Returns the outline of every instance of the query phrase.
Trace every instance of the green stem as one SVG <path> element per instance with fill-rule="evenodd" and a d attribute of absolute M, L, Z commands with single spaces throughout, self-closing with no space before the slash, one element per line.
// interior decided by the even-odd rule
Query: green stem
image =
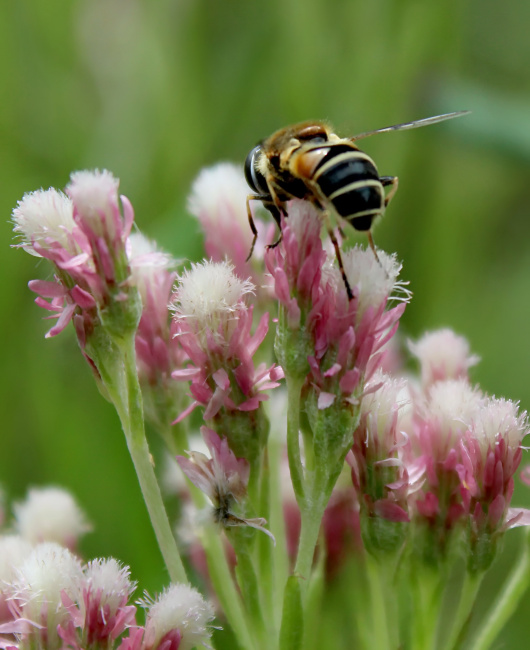
<path fill-rule="evenodd" d="M 528 529 L 525 535 L 525 540 L 521 555 L 499 597 L 489 613 L 484 619 L 477 635 L 472 643 L 468 646 L 470 650 L 488 650 L 501 630 L 514 612 L 520 600 L 528 587 L 530 576 L 530 554 L 528 546 L 530 538 Z"/>
<path fill-rule="evenodd" d="M 311 497 L 307 497 L 305 501 L 304 506 L 301 510 L 301 530 L 297 558 L 294 573 L 305 579 L 302 591 L 307 587 L 313 562 L 314 554 L 317 543 L 321 525 L 322 518 L 329 498 L 329 495 L 323 485 L 325 477 L 321 475 L 318 466 L 315 471 L 314 481 L 311 487 Z"/>
<path fill-rule="evenodd" d="M 366 560 L 366 573 L 368 580 L 370 595 L 372 622 L 371 620 L 373 634 L 370 648 L 377 650 L 384 650 L 392 648 L 390 638 L 385 604 L 386 598 L 382 584 L 382 577 L 383 565 L 373 558 L 367 555 Z"/>
<path fill-rule="evenodd" d="M 414 618 L 412 624 L 412 642 L 411 646 L 413 650 L 424 650 L 428 648 L 434 648 L 436 636 L 438 618 L 440 614 L 441 592 L 441 579 L 437 572 L 428 568 L 423 571 L 418 571 L 418 567 L 413 567 L 414 572 L 412 589 Z"/>
<path fill-rule="evenodd" d="M 292 482 L 297 501 L 300 507 L 305 498 L 304 479 L 304 473 L 301 460 L 299 433 L 300 396 L 303 380 L 288 375 L 286 378 L 288 397 L 287 432 L 287 444 L 288 458 L 291 477 Z"/>
<path fill-rule="evenodd" d="M 455 650 L 459 647 L 467 628 L 480 586 L 484 577 L 485 573 L 470 573 L 466 571 L 462 587 L 459 601 L 455 609 L 456 614 L 454 622 L 450 629 L 448 638 L 444 646 L 448 650 Z"/>
<path fill-rule="evenodd" d="M 131 336 L 119 346 L 123 356 L 123 363 L 125 378 L 125 403 L 120 399 L 115 405 L 119 414 L 129 450 L 138 478 L 142 492 L 162 555 L 172 582 L 188 583 L 186 573 L 171 529 L 154 470 L 145 434 L 141 392 L 137 374 L 134 346 L 134 336 Z M 109 386 L 109 390 L 117 399 L 124 391 L 113 391 Z M 119 385 L 119 378 L 115 378 L 115 383 Z"/>
<path fill-rule="evenodd" d="M 234 634 L 241 650 L 252 650 L 256 647 L 251 630 L 251 624 L 242 604 L 241 597 L 235 585 L 227 562 L 222 540 L 217 531 L 209 529 L 201 538 L 201 543 L 205 551 L 208 563 L 208 570 L 216 596 L 219 600 L 223 611 Z"/>

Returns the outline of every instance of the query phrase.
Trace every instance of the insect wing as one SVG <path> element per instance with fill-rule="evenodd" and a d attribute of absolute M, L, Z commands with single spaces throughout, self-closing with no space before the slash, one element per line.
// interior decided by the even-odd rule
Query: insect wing
<path fill-rule="evenodd" d="M 407 130 L 418 128 L 434 124 L 469 114 L 472 111 L 458 111 L 413 121 L 390 126 L 375 130 L 369 131 L 356 135 L 349 139 L 350 141 L 354 141 L 371 136 L 376 134 L 394 131 Z"/>

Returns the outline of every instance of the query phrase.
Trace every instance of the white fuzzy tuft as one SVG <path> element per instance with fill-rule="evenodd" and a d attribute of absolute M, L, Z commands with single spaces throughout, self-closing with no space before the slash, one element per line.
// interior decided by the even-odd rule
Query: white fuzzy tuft
<path fill-rule="evenodd" d="M 437 421 L 442 435 L 451 446 L 459 436 L 463 435 L 470 426 L 473 419 L 484 405 L 484 399 L 480 391 L 471 387 L 465 379 L 441 381 L 432 385 L 428 393 L 428 415 Z"/>
<path fill-rule="evenodd" d="M 473 433 L 485 451 L 490 447 L 494 446 L 499 439 L 504 439 L 507 445 L 513 449 L 517 449 L 528 432 L 527 412 L 518 413 L 518 403 L 502 398 L 489 398 L 484 406 L 476 415 L 473 422 Z"/>
<path fill-rule="evenodd" d="M 26 501 L 14 504 L 15 524 L 17 532 L 31 543 L 36 543 L 45 541 L 56 542 L 64 546 L 71 547 L 75 546 L 78 537 L 91 529 L 83 512 L 69 492 L 61 488 L 55 487 L 40 488 L 30 489 Z"/>
<path fill-rule="evenodd" d="M 91 593 L 96 594 L 99 590 L 101 593 L 101 606 L 108 604 L 112 611 L 115 611 L 121 604 L 124 597 L 129 598 L 136 588 L 136 583 L 131 581 L 129 567 L 123 565 L 113 558 L 102 558 L 95 559 L 88 563 L 84 570 L 85 581 L 83 585 L 85 589 L 90 588 Z"/>
<path fill-rule="evenodd" d="M 73 208 L 72 201 L 64 193 L 51 188 L 47 190 L 39 190 L 25 194 L 18 203 L 12 214 L 12 220 L 14 224 L 14 232 L 21 236 L 21 244 L 31 255 L 40 256 L 32 247 L 33 242 L 46 247 L 47 240 L 57 242 L 64 248 L 73 253 L 78 253 L 68 235 L 74 230 L 75 223 L 73 219 Z"/>
<path fill-rule="evenodd" d="M 178 650 L 190 650 L 198 646 L 208 647 L 207 643 L 211 636 L 210 625 L 214 617 L 214 610 L 210 603 L 194 588 L 178 583 L 167 588 L 152 602 L 146 601 L 139 603 L 148 607 L 146 622 L 146 638 L 154 639 L 153 648 L 155 650 L 162 637 L 172 630 L 178 629 L 182 636 Z"/>
<path fill-rule="evenodd" d="M 9 585 L 9 592 L 21 605 L 24 617 L 37 622 L 41 622 L 41 612 L 47 612 L 48 618 L 48 632 L 55 631 L 57 626 L 62 620 L 66 613 L 61 600 L 61 593 L 63 589 L 71 598 L 76 592 L 77 586 L 82 577 L 81 563 L 69 550 L 54 543 L 47 542 L 37 545 L 17 570 L 16 577 Z"/>
<path fill-rule="evenodd" d="M 193 183 L 187 206 L 189 212 L 200 220 L 205 229 L 214 228 L 218 225 L 232 226 L 235 218 L 240 225 L 244 227 L 244 232 L 248 234 L 249 243 L 252 238 L 246 210 L 246 198 L 250 191 L 240 167 L 231 163 L 224 162 L 202 170 Z"/>
<path fill-rule="evenodd" d="M 397 281 L 402 266 L 398 261 L 395 254 L 390 255 L 381 250 L 377 250 L 378 260 L 372 250 L 356 246 L 343 254 L 343 263 L 346 276 L 354 293 L 358 294 L 359 304 L 359 313 L 361 317 L 369 306 L 377 310 L 391 295 L 394 290 L 403 293 L 404 297 L 396 298 L 402 300 L 408 300 L 410 294 L 405 288 L 403 283 Z M 339 270 L 335 269 L 336 282 L 342 281 Z"/>
<path fill-rule="evenodd" d="M 186 271 L 180 276 L 176 291 L 176 300 L 173 306 L 177 315 L 195 321 L 201 326 L 210 326 L 234 311 L 245 295 L 254 292 L 255 286 L 248 280 L 242 280 L 233 271 L 233 265 L 228 262 L 206 262 L 193 264 L 191 269 Z"/>
<path fill-rule="evenodd" d="M 450 329 L 445 329 L 429 332 L 416 342 L 409 341 L 408 345 L 410 350 L 418 359 L 421 365 L 422 381 L 425 387 L 439 379 L 455 379 L 466 376 L 468 368 L 478 363 L 480 357 L 470 354 L 469 343 L 465 338 L 456 334 Z"/>

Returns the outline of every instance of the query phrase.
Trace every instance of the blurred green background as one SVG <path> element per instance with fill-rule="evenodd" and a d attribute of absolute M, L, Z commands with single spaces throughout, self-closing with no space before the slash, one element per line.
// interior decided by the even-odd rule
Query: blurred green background
<path fill-rule="evenodd" d="M 72 332 L 44 341 L 47 326 L 26 285 L 31 278 L 48 276 L 48 269 L 20 251 L 11 249 L 10 212 L 26 190 L 66 185 L 71 170 L 96 167 L 111 169 L 135 207 L 138 226 L 174 254 L 192 259 L 202 255 L 197 224 L 186 215 L 185 204 L 189 185 L 202 166 L 226 159 L 242 162 L 255 142 L 286 124 L 310 118 L 329 119 L 341 136 L 454 110 L 471 109 L 474 114 L 449 123 L 409 132 L 377 136 L 362 146 L 377 161 L 381 174 L 400 176 L 400 190 L 374 236 L 379 247 L 398 252 L 415 296 L 402 321 L 405 335 L 417 337 L 425 330 L 448 325 L 467 337 L 482 360 L 472 375 L 488 392 L 521 400 L 522 407 L 530 408 L 530 212 L 527 199 L 530 185 L 530 2 L 488 0 L 431 2 L 424 0 L 269 0 L 265 2 L 225 0 L 19 0 L 0 3 L 0 228 L 3 250 L 0 260 L 3 282 L 0 319 L 2 431 L 0 441 L 0 479 L 10 500 L 23 497 L 28 485 L 59 484 L 72 489 L 96 528 L 82 543 L 85 556 L 115 555 L 130 565 L 142 588 L 157 590 L 165 583 L 165 575 L 116 416 L 100 396 L 80 356 Z M 524 601 L 497 647 L 525 648 L 530 605 Z M 521 530 L 508 533 L 504 551 L 483 591 L 483 604 L 510 568 Z M 530 491 L 518 486 L 513 504 L 530 506 Z"/>

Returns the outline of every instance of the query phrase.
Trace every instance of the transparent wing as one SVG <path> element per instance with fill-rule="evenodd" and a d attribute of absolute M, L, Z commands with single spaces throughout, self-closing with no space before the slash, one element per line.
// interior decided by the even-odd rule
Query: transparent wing
<path fill-rule="evenodd" d="M 406 130 L 413 129 L 434 124 L 469 114 L 472 111 L 457 111 L 459 112 L 454 112 L 431 117 L 386 127 L 380 129 L 369 131 L 356 135 L 348 140 L 354 141 L 371 136 L 375 134 L 383 133 L 393 131 Z"/>

